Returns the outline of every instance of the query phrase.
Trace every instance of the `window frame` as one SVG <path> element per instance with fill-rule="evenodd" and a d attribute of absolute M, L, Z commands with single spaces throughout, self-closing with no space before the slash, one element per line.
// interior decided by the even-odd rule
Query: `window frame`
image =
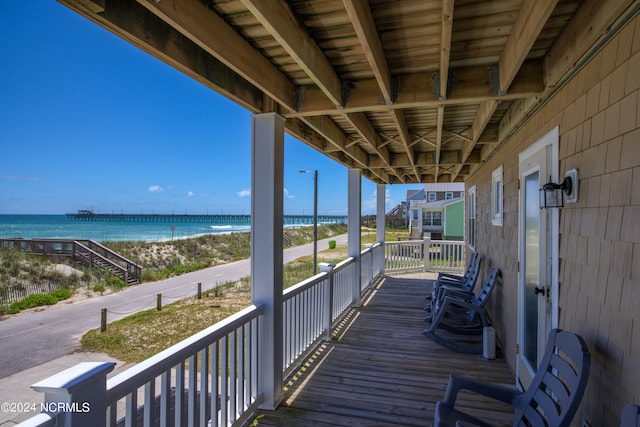
<path fill-rule="evenodd" d="M 431 192 L 431 191 L 427 193 L 427 202 L 430 202 L 437 201 L 437 193 L 435 192 Z M 432 197 L 433 195 L 433 199 Z"/>
<path fill-rule="evenodd" d="M 477 192 L 475 184 L 468 191 L 468 196 L 467 227 L 467 244 L 469 248 L 475 251 L 477 243 Z"/>
<path fill-rule="evenodd" d="M 503 182 L 503 166 L 501 165 L 492 172 L 491 191 L 491 221 L 494 226 L 502 226 L 503 224 L 504 189 Z"/>

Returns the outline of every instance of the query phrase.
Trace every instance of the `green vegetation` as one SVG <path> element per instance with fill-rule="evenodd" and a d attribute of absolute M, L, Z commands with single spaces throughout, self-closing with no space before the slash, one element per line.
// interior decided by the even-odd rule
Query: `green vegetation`
<path fill-rule="evenodd" d="M 32 294 L 25 298 L 10 305 L 7 311 L 7 314 L 16 314 L 23 310 L 36 307 L 49 305 L 53 305 L 62 300 L 68 299 L 72 296 L 72 292 L 67 289 L 59 289 L 47 294 L 38 293 Z"/>
<path fill-rule="evenodd" d="M 130 241 L 116 242 L 104 242 L 103 244 L 143 267 L 143 282 L 155 281 L 201 269 L 250 257 L 250 232 L 225 234 L 212 234 L 197 237 L 163 242 L 134 242 Z M 313 241 L 313 227 L 301 227 L 299 228 L 288 228 L 284 232 L 291 244 L 295 246 Z M 346 233 L 346 224 L 331 224 L 318 227 L 318 240 Z"/>
<path fill-rule="evenodd" d="M 200 301 L 195 297 L 188 298 L 164 306 L 160 312 L 153 309 L 140 312 L 109 324 L 106 331 L 102 333 L 97 329 L 92 330 L 83 336 L 81 343 L 84 350 L 104 352 L 120 360 L 128 362 L 139 362 L 211 325 L 222 320 L 249 305 L 249 281 L 245 279 L 235 283 L 221 283 L 216 289 L 203 293 L 203 297 Z"/>
<path fill-rule="evenodd" d="M 163 306 L 161 311 L 151 309 L 108 324 L 107 331 L 100 333 L 99 329 L 92 330 L 83 336 L 81 343 L 84 350 L 102 352 L 125 362 L 139 362 L 165 349 L 248 306 L 250 302 L 250 278 L 246 277 L 237 282 L 225 282 L 204 293 L 201 300 L 191 297 Z M 313 262 L 311 257 L 304 257 L 284 266 L 284 289 L 312 276 Z M 325 262 L 336 263 L 344 258 L 332 258 L 332 252 L 327 252 L 321 257 Z"/>

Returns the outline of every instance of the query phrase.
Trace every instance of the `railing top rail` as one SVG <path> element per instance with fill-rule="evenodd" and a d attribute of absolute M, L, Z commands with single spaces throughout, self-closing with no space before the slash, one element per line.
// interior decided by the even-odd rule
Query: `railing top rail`
<path fill-rule="evenodd" d="M 264 313 L 264 306 L 251 305 L 246 308 L 227 318 L 174 345 L 125 371 L 107 381 L 107 405 L 111 405 L 134 390 L 150 381 L 179 363 L 185 360 L 208 345 L 216 341 L 237 328 Z"/>
<path fill-rule="evenodd" d="M 315 275 L 284 290 L 283 295 L 283 300 L 287 300 L 297 295 L 314 286 L 326 279 L 328 275 L 325 271 Z"/>
<path fill-rule="evenodd" d="M 136 267 L 140 268 L 140 266 L 134 262 L 119 254 L 99 243 L 93 240 L 89 240 L 90 245 L 94 245 L 109 253 L 115 257 L 127 263 L 128 264 L 134 265 Z"/>
<path fill-rule="evenodd" d="M 351 257 L 349 257 L 339 263 L 334 267 L 333 271 L 336 273 L 347 267 L 349 265 L 355 262 L 355 258 Z"/>
<path fill-rule="evenodd" d="M 74 241 L 75 244 L 79 247 L 93 254 L 93 255 L 98 257 L 104 261 L 109 263 L 109 264 L 122 271 L 126 273 L 127 269 L 107 258 L 95 251 L 84 245 L 78 241 Z"/>

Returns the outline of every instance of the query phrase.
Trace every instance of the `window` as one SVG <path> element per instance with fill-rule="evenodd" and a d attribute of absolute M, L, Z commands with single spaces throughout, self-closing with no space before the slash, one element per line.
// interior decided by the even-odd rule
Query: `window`
<path fill-rule="evenodd" d="M 468 231 L 467 229 L 468 234 L 467 239 L 468 245 L 471 249 L 475 250 L 476 246 L 476 232 L 477 234 L 476 225 L 476 186 L 474 186 L 469 189 L 468 194 Z"/>
<path fill-rule="evenodd" d="M 428 202 L 431 202 L 436 201 L 437 196 L 435 192 L 428 192 Z"/>
<path fill-rule="evenodd" d="M 426 226 L 442 226 L 442 212 L 440 211 L 424 211 L 423 214 L 423 225 Z"/>
<path fill-rule="evenodd" d="M 491 201 L 491 212 L 492 224 L 498 226 L 502 226 L 503 222 L 503 167 L 501 166 L 492 172 Z"/>
<path fill-rule="evenodd" d="M 445 199 L 453 199 L 453 192 L 446 192 L 445 195 Z"/>

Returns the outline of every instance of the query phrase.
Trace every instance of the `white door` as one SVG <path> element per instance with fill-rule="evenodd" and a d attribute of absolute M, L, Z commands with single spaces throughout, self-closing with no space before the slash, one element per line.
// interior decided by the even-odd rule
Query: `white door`
<path fill-rule="evenodd" d="M 545 350 L 547 336 L 550 330 L 557 325 L 557 275 L 558 209 L 541 209 L 539 201 L 539 189 L 551 179 L 557 181 L 557 173 L 552 166 L 557 158 L 557 144 L 546 144 L 553 139 L 544 139 L 520 155 L 519 174 L 520 183 L 519 230 L 518 338 L 517 371 L 518 380 L 524 389 L 529 386 Z"/>

